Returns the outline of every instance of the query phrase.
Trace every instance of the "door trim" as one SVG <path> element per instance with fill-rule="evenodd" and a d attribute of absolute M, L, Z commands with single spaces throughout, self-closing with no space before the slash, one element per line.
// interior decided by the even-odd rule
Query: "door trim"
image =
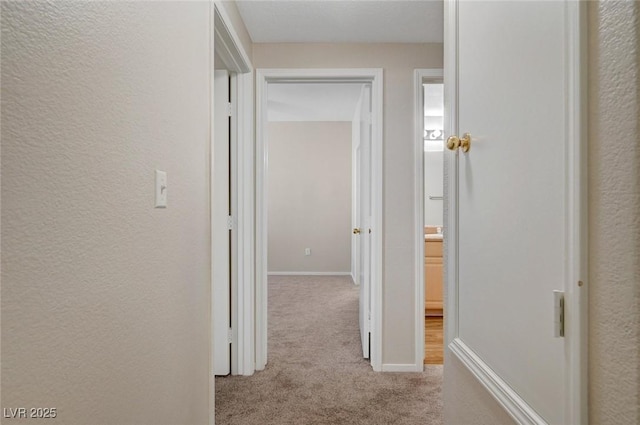
<path fill-rule="evenodd" d="M 586 92 L 586 6 L 583 2 L 565 1 L 566 31 L 566 89 L 565 93 L 566 105 L 567 138 L 566 159 L 567 173 L 565 183 L 567 190 L 566 204 L 568 208 L 567 217 L 567 275 L 565 283 L 565 302 L 566 308 L 565 325 L 566 345 L 565 356 L 567 376 L 565 382 L 567 389 L 564 402 L 565 423 L 586 425 L 588 421 L 587 331 L 588 297 L 587 265 L 588 217 L 587 205 Z M 445 336 L 448 348 L 469 370 L 518 424 L 547 424 L 529 405 L 459 338 L 458 301 L 458 213 L 457 205 L 458 177 L 457 153 L 445 155 L 445 189 L 444 194 L 446 231 L 444 236 L 446 285 L 445 292 Z M 445 127 L 447 135 L 458 134 L 458 108 L 456 95 L 458 86 L 457 61 L 458 34 L 456 26 L 459 0 L 452 0 L 445 3 Z"/>
<path fill-rule="evenodd" d="M 215 54 L 217 53 L 231 74 L 232 91 L 234 96 L 233 125 L 233 132 L 234 155 L 232 167 L 234 181 L 232 200 L 233 222 L 236 232 L 234 249 L 232 253 L 236 260 L 231 293 L 231 305 L 232 317 L 231 324 L 233 340 L 231 358 L 232 374 L 251 375 L 255 370 L 254 327 L 253 313 L 254 293 L 254 254 L 255 240 L 253 230 L 253 216 L 254 212 L 253 197 L 254 166 L 253 157 L 253 67 L 232 24 L 228 14 L 221 3 L 211 2 L 211 18 L 212 25 L 211 36 L 211 104 L 210 119 L 213 124 L 213 106 L 214 98 L 213 75 Z M 210 360 L 210 395 L 214 395 L 213 352 L 213 333 L 211 333 Z M 210 128 L 210 164 L 213 164 L 214 148 L 214 129 L 212 124 Z M 210 319 L 212 332 L 215 312 L 211 307 L 213 303 L 213 281 L 211 281 Z M 210 168 L 210 188 L 213 188 L 214 169 Z M 216 207 L 211 196 L 210 211 L 213 212 Z M 211 251 L 213 254 L 213 225 L 211 231 Z M 213 412 L 209 423 L 214 423 Z M 210 264 L 213 268 L 213 257 Z"/>
<path fill-rule="evenodd" d="M 229 232 L 227 225 L 230 210 L 235 214 L 235 177 L 232 177 L 230 171 L 235 172 L 234 162 L 236 141 L 235 114 L 227 114 L 227 105 L 230 101 L 228 92 L 231 92 L 231 105 L 235 106 L 235 90 L 231 82 L 231 73 L 226 69 L 217 69 L 214 73 L 216 81 L 213 88 L 215 95 L 214 101 L 212 161 L 212 176 L 211 199 L 213 204 L 211 221 L 212 233 L 212 287 L 214 296 L 212 300 L 214 349 L 213 356 L 215 375 L 226 375 L 231 373 L 231 355 L 232 345 L 228 333 L 231 328 L 231 295 L 235 286 L 237 265 L 233 250 L 236 246 L 236 231 Z"/>
<path fill-rule="evenodd" d="M 374 371 L 382 371 L 382 254 L 383 206 L 382 202 L 383 184 L 383 160 L 382 155 L 383 125 L 383 69 L 256 69 L 256 277 L 256 370 L 263 370 L 266 366 L 267 358 L 267 197 L 268 141 L 265 130 L 267 119 L 267 87 L 269 83 L 291 83 L 312 82 L 316 83 L 359 82 L 372 84 L 372 189 L 373 221 L 372 244 L 372 307 L 373 319 L 371 329 L 371 363 Z"/>
<path fill-rule="evenodd" d="M 243 48 L 239 37 L 231 24 L 231 20 L 223 6 L 218 2 L 214 1 L 214 48 L 230 72 L 236 72 L 242 74 L 251 72 L 253 68 L 249 57 Z"/>
<path fill-rule="evenodd" d="M 235 74 L 233 78 L 236 86 L 236 110 L 237 116 L 236 123 L 237 127 L 236 178 L 238 192 L 235 198 L 236 202 L 236 215 L 233 220 L 237 228 L 236 238 L 237 248 L 235 252 L 237 264 L 237 281 L 232 294 L 232 327 L 234 344 L 232 344 L 232 375 L 252 375 L 255 370 L 254 293 L 255 274 L 254 267 L 255 238 L 254 231 L 254 146 L 253 116 L 254 94 L 253 83 L 254 73 L 250 71 L 242 74 Z"/>
<path fill-rule="evenodd" d="M 519 424 L 546 424 L 543 418 L 536 413 L 515 391 L 460 339 L 456 338 L 449 346 L 449 348 L 494 397 L 502 407 L 506 409 L 512 418 Z"/>
<path fill-rule="evenodd" d="M 442 68 L 435 69 L 415 69 L 414 74 L 414 135 L 415 147 L 414 178 L 415 184 L 414 201 L 415 249 L 416 255 L 414 268 L 415 278 L 415 295 L 416 299 L 415 326 L 415 342 L 416 346 L 415 361 L 415 371 L 424 371 L 425 343 L 425 296 L 424 257 L 424 216 L 425 212 L 424 173 L 424 101 L 422 87 L 426 80 L 442 82 L 444 73 Z"/>

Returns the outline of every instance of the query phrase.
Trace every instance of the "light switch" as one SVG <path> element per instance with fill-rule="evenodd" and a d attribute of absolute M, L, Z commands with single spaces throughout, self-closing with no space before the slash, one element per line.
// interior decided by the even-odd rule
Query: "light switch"
<path fill-rule="evenodd" d="M 564 337 L 564 291 L 555 290 L 553 291 L 554 297 L 554 337 Z"/>
<path fill-rule="evenodd" d="M 155 172 L 155 208 L 167 208 L 167 176 L 166 172 L 157 170 Z"/>

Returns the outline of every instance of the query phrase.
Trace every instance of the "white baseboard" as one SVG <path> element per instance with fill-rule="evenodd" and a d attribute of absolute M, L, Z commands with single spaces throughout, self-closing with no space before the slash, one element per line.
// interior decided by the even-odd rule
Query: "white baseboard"
<path fill-rule="evenodd" d="M 420 364 L 421 365 L 411 364 L 382 364 L 382 372 L 424 372 L 424 365 Z"/>
<path fill-rule="evenodd" d="M 351 276 L 351 272 L 321 272 L 299 271 L 301 272 L 295 271 L 291 272 L 285 271 L 276 271 L 274 272 L 268 272 L 268 276 L 275 276 L 279 275 L 284 276 L 293 276 L 297 275 L 304 276 Z"/>
<path fill-rule="evenodd" d="M 449 345 L 449 348 L 487 390 L 510 415 L 518 424 L 527 425 L 545 425 L 548 423 L 540 416 L 503 380 L 485 363 L 459 338 L 455 338 Z"/>

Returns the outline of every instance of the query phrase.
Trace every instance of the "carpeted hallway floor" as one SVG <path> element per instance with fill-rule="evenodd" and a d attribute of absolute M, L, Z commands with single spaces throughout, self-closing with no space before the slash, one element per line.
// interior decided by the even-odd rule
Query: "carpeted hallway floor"
<path fill-rule="evenodd" d="M 442 366 L 427 366 L 425 373 L 374 373 L 369 364 L 362 356 L 358 323 L 358 288 L 352 284 L 350 277 L 272 276 L 269 282 L 269 307 L 268 364 L 265 370 L 248 377 L 232 376 L 215 378 L 216 425 L 311 425 L 316 424 L 365 425 L 397 425 L 442 424 L 442 405 L 441 396 Z"/>

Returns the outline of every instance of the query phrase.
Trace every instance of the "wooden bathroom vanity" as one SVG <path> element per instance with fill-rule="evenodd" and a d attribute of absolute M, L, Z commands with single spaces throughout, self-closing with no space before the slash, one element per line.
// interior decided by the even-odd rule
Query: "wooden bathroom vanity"
<path fill-rule="evenodd" d="M 436 233 L 436 228 L 429 227 L 425 227 L 424 256 L 424 273 L 425 295 L 425 315 L 430 316 L 443 316 L 443 241 L 442 234 Z"/>

